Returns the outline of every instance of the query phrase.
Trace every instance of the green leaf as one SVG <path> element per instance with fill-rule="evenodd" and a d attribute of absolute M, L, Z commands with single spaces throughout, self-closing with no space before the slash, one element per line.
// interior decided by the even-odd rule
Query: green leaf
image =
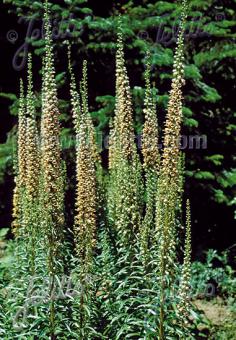
<path fill-rule="evenodd" d="M 211 173 L 207 171 L 198 171 L 200 172 L 196 172 L 194 175 L 194 176 L 196 179 L 209 180 L 214 180 L 215 178 L 214 174 Z"/>
<path fill-rule="evenodd" d="M 219 154 L 216 154 L 211 156 L 207 156 L 204 158 L 208 161 L 209 161 L 218 166 L 221 165 L 223 160 L 224 160 L 224 156 Z"/>
<path fill-rule="evenodd" d="M 1 228 L 0 231 L 0 237 L 1 239 L 5 238 L 5 237 L 9 231 L 9 228 Z"/>

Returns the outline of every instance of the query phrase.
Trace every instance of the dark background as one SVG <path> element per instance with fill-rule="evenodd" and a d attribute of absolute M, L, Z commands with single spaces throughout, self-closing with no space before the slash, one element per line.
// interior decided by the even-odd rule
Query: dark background
<path fill-rule="evenodd" d="M 207 135 L 207 149 L 186 149 L 186 170 L 185 197 L 190 197 L 192 208 L 194 258 L 203 258 L 204 251 L 210 248 L 221 250 L 230 249 L 231 254 L 235 254 L 235 186 L 236 182 L 235 161 L 235 62 L 236 51 L 235 42 L 235 1 L 193 1 L 189 13 L 189 20 L 192 24 L 192 36 L 186 36 L 186 84 L 184 88 L 184 114 L 183 135 Z M 73 135 L 69 101 L 69 87 L 65 39 L 69 40 L 72 46 L 72 60 L 77 79 L 80 79 L 82 59 L 87 58 L 89 66 L 89 90 L 90 108 L 98 132 L 107 134 L 109 130 L 109 119 L 113 116 L 115 79 L 115 47 L 117 20 L 117 13 L 123 13 L 123 28 L 125 37 L 127 66 L 133 92 L 136 131 L 140 131 L 143 121 L 142 112 L 144 59 L 146 49 L 150 49 L 152 56 L 152 80 L 157 89 L 157 110 L 161 133 L 166 110 L 167 96 L 170 86 L 173 51 L 175 43 L 160 37 L 160 32 L 169 32 L 171 37 L 179 17 L 179 7 L 177 2 L 167 1 L 123 1 L 116 3 L 108 0 L 100 2 L 95 1 L 53 1 L 52 14 L 53 20 L 57 19 L 56 27 L 60 26 L 59 35 L 55 40 L 55 49 L 58 90 L 60 100 L 61 118 L 63 128 L 62 135 L 66 139 Z M 14 185 L 13 176 L 14 144 L 17 119 L 17 100 L 20 76 L 26 80 L 26 66 L 17 71 L 13 63 L 14 56 L 19 48 L 24 44 L 29 20 L 33 18 L 33 27 L 38 29 L 42 28 L 42 3 L 29 1 L 9 1 L 1 4 L 0 18 L 1 34 L 1 44 L 0 127 L 0 227 L 11 227 L 11 204 Z M 40 116 L 41 60 L 43 49 L 43 39 L 29 39 L 29 51 L 33 52 L 34 72 L 34 84 L 36 96 L 36 107 Z M 69 221 L 73 207 L 73 148 L 65 144 L 63 152 L 67 163 L 69 179 L 67 198 Z M 14 44 L 9 33 L 12 29 L 18 34 Z M 105 167 L 107 162 L 107 151 L 102 152 Z M 68 27 L 72 33 L 66 36 L 62 35 Z"/>

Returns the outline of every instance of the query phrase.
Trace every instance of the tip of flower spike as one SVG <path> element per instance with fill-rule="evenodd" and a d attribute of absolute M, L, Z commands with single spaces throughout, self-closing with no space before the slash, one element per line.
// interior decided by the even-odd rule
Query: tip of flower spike
<path fill-rule="evenodd" d="M 187 17 L 188 5 L 188 0 L 183 0 L 182 3 L 181 17 L 180 30 L 183 31 L 184 29 L 185 24 Z"/>
<path fill-rule="evenodd" d="M 44 7 L 43 5 L 44 11 L 44 16 L 47 17 L 49 16 L 49 5 L 48 0 L 45 0 L 44 3 Z"/>
<path fill-rule="evenodd" d="M 87 60 L 83 60 L 83 75 L 82 82 L 84 86 L 85 87 L 87 83 L 88 71 L 88 65 Z"/>
<path fill-rule="evenodd" d="M 20 78 L 20 94 L 24 96 L 24 85 L 23 80 L 24 79 Z"/>
<path fill-rule="evenodd" d="M 44 7 L 45 11 L 47 11 L 49 6 L 49 4 L 48 0 L 44 0 Z"/>
<path fill-rule="evenodd" d="M 117 31 L 118 37 L 118 41 L 122 41 L 123 40 L 123 36 L 122 27 L 123 26 L 122 23 L 122 16 L 120 13 L 118 16 L 118 24 Z"/>
<path fill-rule="evenodd" d="M 118 21 L 119 27 L 122 23 L 122 15 L 120 12 L 118 15 Z"/>
<path fill-rule="evenodd" d="M 19 105 L 21 109 L 22 109 L 24 105 L 25 96 L 24 93 L 24 83 L 21 77 L 20 80 L 20 90 Z M 21 111 L 24 112 L 22 111 L 24 110 L 19 110 L 19 114 Z"/>
<path fill-rule="evenodd" d="M 68 62 L 68 69 L 71 76 L 73 73 L 72 68 L 71 53 L 71 46 L 68 40 L 67 52 Z"/>
<path fill-rule="evenodd" d="M 187 199 L 186 204 L 186 221 L 187 227 L 191 228 L 190 227 L 191 223 L 191 210 L 190 201 L 191 200 Z"/>
<path fill-rule="evenodd" d="M 30 51 L 28 54 L 28 63 L 30 64 L 32 61 L 32 53 Z"/>
<path fill-rule="evenodd" d="M 50 41 L 51 38 L 50 33 L 50 13 L 49 2 L 46 0 L 44 2 L 44 21 L 45 33 L 45 37 L 46 41 Z"/>
<path fill-rule="evenodd" d="M 151 56 L 151 52 L 150 49 L 147 49 L 146 52 L 146 57 L 147 63 L 149 61 Z"/>
<path fill-rule="evenodd" d="M 28 66 L 27 64 L 28 70 L 28 76 L 30 79 L 32 72 L 32 55 L 30 52 L 28 55 Z"/>
<path fill-rule="evenodd" d="M 150 50 L 148 50 L 146 51 L 145 62 L 145 77 L 146 83 L 148 79 L 149 81 L 151 70 L 151 54 Z"/>
<path fill-rule="evenodd" d="M 80 83 L 80 91 L 82 102 L 82 112 L 86 115 L 88 112 L 88 89 L 87 72 L 88 72 L 87 67 L 87 60 L 83 60 L 82 78 L 82 79 Z"/>

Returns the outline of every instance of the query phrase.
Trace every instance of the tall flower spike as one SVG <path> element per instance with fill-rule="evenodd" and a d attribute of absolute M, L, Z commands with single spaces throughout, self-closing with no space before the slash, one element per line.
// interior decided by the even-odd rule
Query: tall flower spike
<path fill-rule="evenodd" d="M 88 271 L 92 261 L 92 254 L 95 243 L 95 235 L 97 219 L 96 212 L 97 201 L 96 184 L 96 172 L 94 152 L 95 152 L 95 139 L 89 136 L 94 133 L 94 129 L 88 109 L 87 75 L 87 65 L 84 61 L 83 72 L 83 78 L 81 84 L 82 109 L 80 105 L 79 95 L 76 88 L 75 78 L 72 70 L 70 49 L 68 49 L 69 70 L 71 78 L 71 87 L 70 91 L 71 95 L 72 109 L 76 139 L 76 176 L 77 180 L 76 191 L 76 208 L 74 228 L 75 237 L 76 241 L 77 253 L 81 266 L 82 271 Z"/>
<path fill-rule="evenodd" d="M 53 52 L 51 34 L 51 28 L 49 20 L 48 5 L 46 1 L 45 6 L 44 23 L 45 21 L 45 51 L 43 81 L 42 115 L 42 168 L 44 176 L 43 182 L 45 198 L 45 214 L 46 220 L 52 229 L 50 239 L 52 236 L 54 246 L 58 247 L 59 243 L 62 238 L 64 221 L 64 208 L 62 203 L 63 191 L 62 166 L 60 142 L 60 133 L 59 114 L 55 74 Z"/>
<path fill-rule="evenodd" d="M 71 90 L 74 123 L 76 135 L 76 194 L 75 209 L 74 231 L 77 257 L 79 264 L 78 268 L 80 284 L 84 287 L 80 294 L 79 303 L 79 316 L 76 317 L 79 321 L 75 324 L 78 325 L 79 338 L 88 338 L 87 332 L 91 321 L 89 306 L 91 307 L 90 303 L 93 298 L 93 291 L 91 286 L 87 280 L 92 271 L 94 262 L 93 254 L 95 249 L 96 239 L 96 229 L 98 222 L 98 202 L 100 198 L 98 194 L 98 183 L 96 175 L 97 166 L 101 166 L 98 155 L 95 137 L 95 131 L 89 111 L 88 104 L 87 69 L 87 63 L 83 62 L 83 75 L 80 88 L 81 108 L 79 98 L 76 88 L 75 80 L 71 66 L 70 70 L 72 81 Z M 76 302 L 74 306 L 74 311 L 76 311 Z M 85 310 L 84 304 L 88 305 Z"/>
<path fill-rule="evenodd" d="M 150 81 L 151 64 L 150 63 L 150 52 L 147 52 L 147 59 L 145 76 L 146 90 L 145 88 L 144 111 L 145 120 L 144 124 L 142 138 L 142 154 L 143 154 L 146 185 L 146 210 L 142 228 L 141 233 L 141 240 L 142 248 L 145 257 L 147 256 L 148 244 L 150 240 L 150 233 L 153 232 L 155 223 L 155 212 L 157 192 L 157 184 L 160 159 L 160 155 L 158 147 L 158 124 L 157 120 L 156 107 Z"/>
<path fill-rule="evenodd" d="M 83 116 L 78 134 L 79 145 L 77 149 L 77 180 L 76 203 L 76 210 L 74 231 L 75 235 L 78 254 L 83 271 L 87 272 L 92 262 L 92 255 L 95 243 L 96 219 L 96 208 L 97 204 L 96 189 L 96 173 L 93 155 L 92 146 L 88 139 L 88 129 L 85 117 Z"/>
<path fill-rule="evenodd" d="M 75 76 L 73 72 L 71 58 L 71 47 L 72 46 L 68 45 L 68 66 L 70 77 L 70 92 L 71 98 L 72 112 L 75 128 L 76 131 L 79 131 L 80 122 L 81 114 L 80 99 L 79 94 L 76 87 L 76 83 Z"/>
<path fill-rule="evenodd" d="M 176 259 L 176 213 L 177 211 L 176 202 L 178 203 L 179 166 L 179 157 L 180 153 L 179 146 L 182 117 L 182 88 L 184 81 L 183 77 L 184 73 L 184 33 L 187 8 L 187 2 L 184 0 L 182 2 L 182 10 L 180 26 L 174 58 L 173 75 L 169 99 L 166 122 L 164 132 L 164 148 L 158 183 L 158 193 L 156 210 L 156 227 L 158 239 L 156 241 L 158 245 L 158 255 L 160 276 L 161 280 L 160 303 L 160 317 L 159 336 L 160 340 L 164 340 L 164 313 L 166 285 L 169 285 L 174 276 Z M 167 283 L 166 277 L 170 278 Z"/>
<path fill-rule="evenodd" d="M 114 130 L 116 142 L 120 144 L 119 147 L 121 151 L 124 158 L 131 160 L 135 156 L 136 152 L 136 147 L 134 143 L 134 137 L 135 139 L 133 124 L 133 115 L 131 94 L 128 76 L 125 64 L 123 40 L 123 36 L 121 28 L 121 16 L 119 19 L 119 26 L 117 46 L 116 61 L 116 102 L 115 109 Z"/>
<path fill-rule="evenodd" d="M 87 62 L 85 59 L 83 62 L 83 73 L 82 80 L 80 85 L 81 101 L 82 106 L 81 111 L 83 112 L 88 130 L 88 137 L 90 145 L 96 170 L 97 195 L 97 210 L 99 217 L 99 222 L 103 223 L 104 218 L 105 202 L 104 174 L 102 164 L 101 157 L 98 146 L 97 141 L 97 137 L 96 130 L 93 123 L 92 118 L 89 111 L 88 96 L 88 69 Z"/>
<path fill-rule="evenodd" d="M 96 176 L 96 172 L 92 146 L 88 137 L 89 133 L 86 122 L 86 118 L 83 113 L 80 120 L 80 126 L 77 137 L 78 144 L 76 153 L 77 165 L 76 177 L 77 181 L 76 186 L 76 201 L 75 205 L 76 209 L 75 213 L 74 230 L 76 249 L 77 256 L 79 264 L 79 278 L 80 284 L 83 288 L 79 297 L 79 317 L 77 316 L 78 320 L 76 323 L 78 329 L 79 339 L 88 338 L 88 328 L 91 319 L 90 314 L 88 311 L 88 306 L 91 306 L 89 302 L 93 295 L 88 279 L 93 269 L 94 260 L 93 255 L 95 247 L 96 239 L 97 213 L 97 197 Z M 87 305 L 85 310 L 84 305 Z"/>
<path fill-rule="evenodd" d="M 26 198 L 27 202 L 26 207 L 26 225 L 28 237 L 27 249 L 27 253 L 29 258 L 30 270 L 33 276 L 35 272 L 36 249 L 39 246 L 36 246 L 37 238 L 37 234 L 39 230 L 39 179 L 40 175 L 39 146 L 39 141 L 36 120 L 36 113 L 35 108 L 33 88 L 32 71 L 32 57 L 30 53 L 28 56 L 28 84 L 26 101 L 27 123 L 26 141 L 27 145 L 26 155 L 27 157 L 26 185 Z"/>
<path fill-rule="evenodd" d="M 177 41 L 177 45 L 174 57 L 174 63 L 173 76 L 170 93 L 164 135 L 164 149 L 161 164 L 159 183 L 158 188 L 159 192 L 157 202 L 157 217 L 156 226 L 157 230 L 161 230 L 163 234 L 162 241 L 162 246 L 160 250 L 168 253 L 169 260 L 173 263 L 175 262 L 174 253 L 175 255 L 175 222 L 176 202 L 178 201 L 179 169 L 180 151 L 179 149 L 180 133 L 182 118 L 182 86 L 184 82 L 183 76 L 184 72 L 184 66 L 183 62 L 184 58 L 184 29 L 186 17 L 186 1 L 183 1 L 182 13 L 179 33 Z M 168 266 L 168 262 L 167 265 L 166 270 Z"/>
<path fill-rule="evenodd" d="M 32 79 L 32 57 L 29 53 L 28 60 L 28 80 L 27 101 L 27 105 L 26 109 L 27 113 L 27 133 L 26 137 L 27 147 L 27 161 L 26 184 L 27 192 L 29 199 L 38 198 L 39 174 L 39 141 L 37 128 L 36 121 L 36 115 L 34 103 L 34 97 Z"/>
<path fill-rule="evenodd" d="M 133 123 L 133 118 L 131 94 L 127 71 L 125 66 L 123 42 L 123 36 L 121 30 L 121 22 L 119 22 L 118 40 L 117 44 L 116 63 L 116 99 L 115 110 L 114 127 L 111 133 L 109 149 L 109 157 L 110 179 L 108 204 L 109 206 L 109 218 L 112 225 L 118 235 L 118 243 L 123 246 L 130 246 L 137 238 L 140 226 L 141 214 L 142 206 L 141 202 L 142 190 L 141 167 L 139 158 L 134 140 L 135 138 Z"/>
<path fill-rule="evenodd" d="M 19 100 L 18 121 L 18 126 L 17 149 L 17 173 L 15 177 L 15 186 L 13 198 L 13 221 L 12 225 L 14 234 L 17 235 L 18 233 L 18 229 L 22 227 L 23 229 L 23 219 L 24 221 L 23 214 L 24 210 L 22 204 L 22 199 L 24 195 L 27 166 L 26 162 L 27 158 L 26 153 L 26 125 L 25 104 L 24 91 L 24 87 L 22 79 L 20 81 L 20 96 Z"/>
<path fill-rule="evenodd" d="M 172 184 L 176 183 L 178 168 L 179 152 L 180 132 L 182 120 L 182 87 L 184 83 L 184 30 L 186 18 L 187 5 L 185 0 L 184 0 L 182 4 L 182 12 L 178 38 L 177 41 L 177 45 L 174 57 L 174 61 L 173 76 L 169 98 L 166 123 L 164 133 L 164 150 L 162 162 L 162 167 L 163 171 L 168 177 L 172 182 Z"/>
<path fill-rule="evenodd" d="M 151 73 L 150 52 L 149 50 L 147 53 L 147 59 L 145 76 L 146 90 L 145 88 L 144 110 L 144 114 L 145 120 L 143 129 L 142 142 L 142 150 L 144 161 L 144 165 L 145 169 L 152 169 L 158 172 L 159 168 L 160 155 L 158 147 L 158 123 L 157 119 L 156 106 L 150 80 Z"/>
<path fill-rule="evenodd" d="M 26 122 L 25 107 L 24 90 L 23 86 L 23 82 L 21 79 L 20 84 L 20 90 L 19 111 L 19 115 L 18 136 L 18 166 L 19 182 L 21 186 L 25 186 L 26 172 L 27 164 L 26 166 L 27 161 L 26 150 L 27 150 L 26 143 Z"/>
<path fill-rule="evenodd" d="M 59 114 L 57 92 L 55 76 L 54 60 L 51 33 L 51 27 L 49 17 L 48 1 L 45 1 L 44 9 L 45 41 L 45 54 L 43 62 L 43 72 L 42 103 L 41 142 L 42 172 L 43 176 L 42 183 L 42 197 L 41 201 L 43 206 L 42 227 L 45 233 L 45 237 L 47 253 L 47 268 L 50 279 L 52 283 L 50 289 L 52 292 L 55 288 L 55 284 L 56 276 L 63 272 L 63 264 L 65 256 L 64 241 L 64 182 L 60 142 L 60 131 Z M 50 316 L 50 326 L 49 324 L 51 338 L 55 338 L 55 333 L 56 321 L 59 316 L 56 312 L 56 305 L 51 293 L 49 314 Z"/>
<path fill-rule="evenodd" d="M 186 205 L 186 233 L 185 237 L 184 256 L 184 260 L 182 268 L 181 278 L 180 282 L 178 298 L 179 298 L 178 308 L 177 309 L 184 324 L 188 324 L 188 320 L 187 319 L 189 315 L 190 307 L 190 292 L 191 286 L 190 288 L 191 270 L 191 215 L 190 202 L 191 201 L 187 200 Z"/>
<path fill-rule="evenodd" d="M 83 75 L 81 84 L 80 88 L 81 96 L 81 109 L 85 118 L 87 127 L 88 127 L 88 135 L 89 141 L 91 144 L 93 155 L 94 161 L 100 163 L 101 161 L 100 156 L 98 151 L 98 147 L 96 141 L 96 133 L 89 110 L 88 99 L 88 87 L 87 72 L 88 74 L 87 66 L 87 62 L 85 59 L 83 62 Z"/>

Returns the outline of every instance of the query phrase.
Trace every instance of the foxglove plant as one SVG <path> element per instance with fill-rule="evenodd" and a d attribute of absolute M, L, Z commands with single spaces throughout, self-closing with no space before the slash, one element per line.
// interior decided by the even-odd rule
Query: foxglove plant
<path fill-rule="evenodd" d="M 17 167 L 15 179 L 15 186 L 13 198 L 13 223 L 12 227 L 16 236 L 18 234 L 19 228 L 23 228 L 24 222 L 24 205 L 23 203 L 25 194 L 25 190 L 26 184 L 25 185 L 26 175 L 26 171 L 27 167 L 26 162 L 27 162 L 26 153 L 26 123 L 25 106 L 24 87 L 22 79 L 20 82 L 20 96 L 19 100 L 18 121 L 18 127 L 17 150 Z"/>
<path fill-rule="evenodd" d="M 48 3 L 46 0 L 45 5 L 44 21 L 45 25 L 45 51 L 43 73 L 42 106 L 41 138 L 42 172 L 43 176 L 42 183 L 42 202 L 43 208 L 42 225 L 41 227 L 46 235 L 45 244 L 47 251 L 47 266 L 50 284 L 50 289 L 49 293 L 50 299 L 50 333 L 52 337 L 55 336 L 56 324 L 56 304 L 53 297 L 57 276 L 63 273 L 64 243 L 64 230 L 65 226 L 64 211 L 64 187 L 63 168 L 61 155 L 59 114 L 57 93 L 52 42 L 51 31 L 51 27 L 49 19 L 49 12 Z"/>
<path fill-rule="evenodd" d="M 96 178 L 95 155 L 94 156 L 96 146 L 93 136 L 91 132 L 92 127 L 87 105 L 87 91 L 84 86 L 82 94 L 82 107 L 79 127 L 78 131 L 76 121 L 75 122 L 76 133 L 78 146 L 77 149 L 77 181 L 76 204 L 75 224 L 74 228 L 76 241 L 76 245 L 78 248 L 78 256 L 81 260 L 82 266 L 88 266 L 91 262 L 93 250 L 95 243 L 95 239 L 97 220 L 97 216 L 96 209 L 97 205 Z M 83 85 L 85 86 L 85 80 L 83 77 Z"/>
<path fill-rule="evenodd" d="M 108 212 L 110 223 L 114 231 L 117 235 L 117 244 L 120 249 L 127 249 L 135 242 L 140 231 L 142 208 L 142 190 L 141 165 L 135 142 L 135 137 L 133 125 L 133 116 L 131 96 L 129 81 L 125 64 L 123 41 L 123 35 L 119 27 L 116 60 L 116 98 L 114 126 L 110 136 L 109 155 L 110 183 L 108 202 Z"/>
<path fill-rule="evenodd" d="M 91 336 L 94 325 L 92 325 L 92 315 L 93 311 L 92 302 L 94 298 L 94 293 L 93 286 L 90 281 L 94 271 L 94 255 L 96 243 L 96 237 L 98 221 L 98 183 L 96 173 L 97 167 L 100 163 L 100 157 L 98 153 L 95 136 L 95 131 L 89 111 L 88 102 L 87 73 L 87 62 L 83 61 L 83 75 L 80 88 L 80 95 L 77 91 L 74 74 L 72 70 L 69 50 L 69 70 L 71 77 L 71 89 L 70 87 L 72 110 L 76 139 L 76 198 L 75 207 L 74 230 L 76 253 L 76 259 L 74 272 L 79 282 L 80 289 L 77 296 L 74 300 L 73 307 L 73 316 L 75 328 L 78 335 L 78 339 L 83 339 Z"/>
<path fill-rule="evenodd" d="M 147 59 L 145 77 L 146 86 L 144 104 L 144 115 L 145 119 L 142 136 L 142 143 L 143 165 L 145 173 L 146 204 L 145 209 L 145 214 L 141 231 L 140 233 L 142 250 L 145 260 L 147 260 L 149 247 L 150 247 L 150 241 L 153 241 L 153 235 L 156 217 L 156 203 L 158 192 L 157 187 L 160 162 L 160 153 L 158 147 L 158 125 L 156 107 L 154 96 L 151 86 L 150 77 L 151 75 L 150 52 L 147 52 Z"/>
<path fill-rule="evenodd" d="M 17 166 L 15 180 L 15 186 L 13 198 L 13 223 L 12 225 L 16 240 L 15 239 L 14 256 L 14 262 L 9 269 L 10 282 L 6 289 L 3 307 L 3 318 L 2 323 L 4 326 L 4 332 L 6 336 L 13 337 L 17 334 L 16 325 L 19 327 L 19 323 L 22 321 L 20 317 L 16 318 L 17 313 L 23 308 L 27 286 L 28 276 L 27 278 L 28 270 L 28 256 L 26 251 L 28 239 L 26 220 L 27 210 L 26 187 L 27 157 L 27 148 L 26 137 L 27 133 L 26 116 L 26 105 L 24 91 L 23 81 L 20 79 L 20 93 L 18 113 L 17 159 Z"/>
<path fill-rule="evenodd" d="M 159 335 L 160 339 L 164 339 L 164 310 L 165 292 L 167 281 L 174 277 L 174 270 L 176 259 L 176 213 L 177 209 L 176 204 L 178 200 L 179 185 L 179 165 L 180 153 L 179 146 L 182 117 L 182 87 L 184 83 L 184 31 L 186 18 L 187 4 L 185 0 L 182 1 L 182 12 L 177 45 L 174 57 L 174 62 L 173 75 L 168 105 L 166 122 L 164 132 L 164 148 L 161 162 L 160 175 L 158 185 L 157 212 L 156 227 L 158 231 L 159 243 L 159 264 L 161 283 L 161 295 L 160 322 Z"/>

